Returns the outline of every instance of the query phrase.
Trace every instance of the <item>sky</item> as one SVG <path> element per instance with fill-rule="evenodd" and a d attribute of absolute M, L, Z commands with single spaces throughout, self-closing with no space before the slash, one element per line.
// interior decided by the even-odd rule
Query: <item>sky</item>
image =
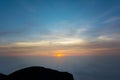
<path fill-rule="evenodd" d="M 119 55 L 120 53 L 120 4 L 120 0 L 0 0 L 0 56 L 58 56 L 56 55 L 65 56 L 72 56 L 91 55 Z"/>

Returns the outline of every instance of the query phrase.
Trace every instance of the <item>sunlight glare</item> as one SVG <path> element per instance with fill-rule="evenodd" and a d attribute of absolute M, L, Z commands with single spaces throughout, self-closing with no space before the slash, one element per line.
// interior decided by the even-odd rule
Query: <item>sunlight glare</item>
<path fill-rule="evenodd" d="M 56 56 L 59 57 L 63 57 L 65 55 L 61 53 L 57 53 Z"/>

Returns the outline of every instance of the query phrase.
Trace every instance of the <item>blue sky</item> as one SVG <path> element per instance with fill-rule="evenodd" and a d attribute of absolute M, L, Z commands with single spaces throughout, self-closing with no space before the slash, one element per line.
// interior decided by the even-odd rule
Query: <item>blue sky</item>
<path fill-rule="evenodd" d="M 110 52 L 113 53 L 118 54 L 120 46 L 119 42 L 120 38 L 119 33 L 120 35 L 120 0 L 0 0 L 0 54 L 3 55 L 3 54 L 12 55 L 23 53 L 38 54 L 42 55 L 45 54 L 47 55 L 56 53 L 58 52 L 63 53 L 66 55 L 72 54 L 79 55 L 82 53 L 85 54 L 97 53 L 100 54 L 104 53 L 105 54 Z M 88 48 L 89 52 L 84 51 Z M 31 53 L 35 51 L 37 52 L 35 53 Z M 32 52 L 31 50 L 32 47 Z"/>

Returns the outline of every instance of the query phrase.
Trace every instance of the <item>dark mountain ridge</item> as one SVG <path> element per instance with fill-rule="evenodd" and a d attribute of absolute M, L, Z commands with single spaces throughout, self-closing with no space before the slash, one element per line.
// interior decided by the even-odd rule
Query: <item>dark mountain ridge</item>
<path fill-rule="evenodd" d="M 62 72 L 55 70 L 50 69 L 48 68 L 40 67 L 34 66 L 36 67 L 30 67 L 19 70 L 12 73 L 8 75 L 0 74 L 0 80 L 74 80 L 73 77 L 73 75 L 67 72 Z"/>

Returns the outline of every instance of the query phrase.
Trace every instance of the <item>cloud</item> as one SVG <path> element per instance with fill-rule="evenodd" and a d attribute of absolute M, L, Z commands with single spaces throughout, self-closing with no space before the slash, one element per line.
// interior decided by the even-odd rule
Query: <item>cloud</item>
<path fill-rule="evenodd" d="M 44 47 L 57 46 L 64 46 L 69 45 L 67 46 L 71 45 L 84 44 L 86 43 L 86 41 L 82 39 L 76 38 L 65 38 L 63 39 L 59 39 L 47 40 L 43 40 L 31 42 L 30 41 L 28 42 L 29 41 L 24 42 L 26 41 L 22 42 L 16 42 L 12 43 L 9 45 L 6 46 L 15 47 Z"/>
<path fill-rule="evenodd" d="M 35 55 L 44 56 L 42 55 L 51 56 L 55 54 L 53 53 L 58 51 L 63 52 L 66 56 L 89 55 L 95 55 L 100 54 L 98 55 L 111 54 L 119 54 L 120 44 L 119 45 L 120 41 L 119 31 L 120 29 L 119 24 L 110 25 L 104 26 L 101 27 L 96 29 L 96 25 L 90 24 L 81 24 L 75 23 L 75 25 L 73 21 L 73 23 L 68 21 L 64 21 L 62 22 L 54 25 L 50 25 L 48 26 L 53 26 L 52 28 L 48 28 L 46 25 L 45 28 L 41 27 L 36 27 L 33 29 L 31 28 L 27 34 L 30 34 L 28 35 L 23 35 L 23 39 L 24 37 L 29 40 L 25 41 L 26 40 L 20 41 L 13 42 L 10 44 L 5 45 L 1 45 L 0 51 L 0 55 L 21 55 Z M 10 32 L 3 35 L 17 34 L 17 32 Z M 20 34 L 19 32 L 18 34 Z"/>
<path fill-rule="evenodd" d="M 107 41 L 112 40 L 114 39 L 106 36 L 100 36 L 99 35 L 98 40 L 106 40 Z"/>
<path fill-rule="evenodd" d="M 72 28 L 73 27 L 68 28 L 67 24 L 71 25 L 67 22 L 67 23 L 65 22 L 67 29 L 62 31 L 61 33 L 61 30 L 50 31 L 49 35 L 48 33 L 47 35 L 45 32 L 38 34 L 38 32 L 37 32 L 30 34 L 31 37 L 32 38 L 27 41 L 19 41 L 13 42 L 10 44 L 5 45 L 1 45 L 0 50 L 0 55 L 8 55 L 15 56 L 15 55 L 19 56 L 23 55 L 30 56 L 50 56 L 54 55 L 57 51 L 63 52 L 64 54 L 68 56 L 93 55 L 103 55 L 108 54 L 106 55 L 112 54 L 116 54 L 118 55 L 120 51 L 119 52 L 120 46 L 120 42 L 119 40 L 120 38 L 118 30 L 119 29 L 118 25 L 114 26 L 108 26 L 102 27 L 102 28 L 98 30 L 96 29 L 91 25 L 73 25 L 76 27 Z M 40 31 L 38 30 L 40 29 L 36 28 L 32 31 Z M 45 30 L 46 32 L 46 29 L 42 29 Z M 27 36 L 26 38 L 28 38 Z M 62 24 L 63 26 L 63 23 Z M 97 36 L 94 36 L 95 35 Z M 36 37 L 33 37 L 34 36 Z M 36 40 L 33 40 L 34 39 Z"/>
<path fill-rule="evenodd" d="M 118 22 L 117 24 L 109 25 L 109 24 L 100 29 L 99 33 L 100 31 L 100 35 L 106 35 L 110 37 L 112 36 L 113 37 L 119 37 L 120 31 L 120 26 L 119 28 L 120 24 Z"/>
<path fill-rule="evenodd" d="M 104 21 L 103 23 L 113 23 L 120 22 L 120 17 L 113 17 L 111 18 L 110 18 Z"/>
<path fill-rule="evenodd" d="M 104 35 L 98 36 L 98 40 L 108 41 L 112 41 L 115 40 L 113 41 L 118 40 L 120 39 L 120 36 L 117 34 L 111 34 L 109 35 Z"/>
<path fill-rule="evenodd" d="M 84 41 L 80 39 L 68 39 L 66 40 L 58 40 L 46 41 L 30 42 L 17 42 L 12 44 L 8 46 L 9 45 L 5 46 L 1 46 L 0 49 L 0 55 L 5 55 L 5 54 L 10 56 L 10 55 L 14 56 L 17 55 L 22 56 L 20 55 L 35 56 L 53 56 L 57 51 L 61 52 L 67 56 L 76 56 L 80 55 L 78 56 L 85 55 L 106 55 L 106 54 L 108 55 L 115 54 L 119 55 L 120 51 L 119 52 L 120 48 L 120 42 L 119 40 L 115 41 L 117 40 L 104 40 L 88 41 Z"/>
<path fill-rule="evenodd" d="M 21 47 L 26 47 L 29 46 L 27 47 L 38 46 L 46 46 L 50 45 L 50 41 L 40 41 L 38 42 L 17 42 L 13 44 L 12 45 L 12 46 Z"/>

